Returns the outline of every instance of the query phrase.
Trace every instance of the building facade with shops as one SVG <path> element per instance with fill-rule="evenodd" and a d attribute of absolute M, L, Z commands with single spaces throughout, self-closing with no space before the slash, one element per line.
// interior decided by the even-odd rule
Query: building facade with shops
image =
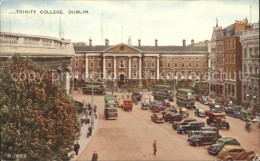
<path fill-rule="evenodd" d="M 242 95 L 242 99 L 243 103 L 248 104 L 250 108 L 251 107 L 255 108 L 259 107 L 259 100 L 260 96 L 259 91 L 259 43 L 259 22 L 253 24 L 251 29 L 243 32 L 241 36 L 240 35 L 240 39 L 242 46 L 242 61 L 242 85 L 243 90 Z"/>

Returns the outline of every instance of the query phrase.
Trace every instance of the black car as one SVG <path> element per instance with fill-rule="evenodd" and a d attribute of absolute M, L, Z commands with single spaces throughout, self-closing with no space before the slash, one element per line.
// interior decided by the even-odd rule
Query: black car
<path fill-rule="evenodd" d="M 169 120 L 172 124 L 174 121 L 181 121 L 183 118 L 184 117 L 180 114 L 171 114 Z"/>
<path fill-rule="evenodd" d="M 226 112 L 227 115 L 234 117 L 240 117 L 240 113 L 238 109 L 239 108 L 233 107 L 227 107 Z"/>
<path fill-rule="evenodd" d="M 205 131 L 201 132 L 201 133 L 197 135 L 193 135 L 190 139 L 189 142 L 191 145 L 198 146 L 204 144 L 212 144 L 216 142 L 220 137 L 221 139 L 221 135 L 220 135 L 217 133 L 213 131 Z"/>
<path fill-rule="evenodd" d="M 205 126 L 205 125 L 203 121 L 193 121 L 195 122 L 191 122 L 186 125 L 182 125 L 177 127 L 177 132 L 181 134 L 184 134 L 189 132 L 191 131 L 198 130 L 202 129 L 200 128 Z"/>
<path fill-rule="evenodd" d="M 141 109 L 144 110 L 148 110 L 148 103 L 144 102 L 143 102 L 141 106 Z"/>
<path fill-rule="evenodd" d="M 190 139 L 193 135 L 197 135 L 204 131 L 213 131 L 217 133 L 218 131 L 217 127 L 208 126 L 206 127 L 201 127 L 199 130 L 195 131 L 190 131 L 188 134 L 188 142 Z"/>

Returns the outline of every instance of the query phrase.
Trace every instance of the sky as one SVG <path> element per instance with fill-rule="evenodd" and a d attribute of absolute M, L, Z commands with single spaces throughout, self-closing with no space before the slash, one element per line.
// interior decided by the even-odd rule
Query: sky
<path fill-rule="evenodd" d="M 182 40 L 186 38 L 186 43 L 190 44 L 191 39 L 194 39 L 195 43 L 201 41 L 210 40 L 213 29 L 216 24 L 216 17 L 218 20 L 218 25 L 223 27 L 223 28 L 233 23 L 237 20 L 242 20 L 247 17 L 250 22 L 259 22 L 259 0 L 188 0 L 180 1 L 176 0 L 156 1 L 130 1 L 82 1 L 64 1 L 60 0 L 56 1 L 45 0 L 45 1 L 2 0 L 0 7 L 0 21 L 0 32 L 7 32 L 38 35 L 60 38 L 59 34 L 61 30 L 62 38 L 69 39 L 73 42 L 88 42 L 91 37 L 93 45 L 105 45 L 105 39 L 109 39 L 110 45 L 115 45 L 122 42 L 127 43 L 130 36 L 132 45 L 137 45 L 140 38 L 142 45 L 154 45 L 157 38 L 159 46 L 168 45 L 182 45 Z M 40 14 L 41 10 L 53 11 L 54 10 L 63 10 L 64 14 Z M 17 10 L 36 10 L 36 14 L 17 14 Z M 88 14 L 68 14 L 68 10 L 88 11 Z M 252 7 L 252 20 L 250 17 L 250 4 Z"/>

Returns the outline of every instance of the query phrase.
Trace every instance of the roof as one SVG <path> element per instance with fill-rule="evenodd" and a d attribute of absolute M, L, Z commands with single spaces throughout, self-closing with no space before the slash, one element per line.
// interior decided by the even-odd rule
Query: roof
<path fill-rule="evenodd" d="M 243 149 L 241 146 L 237 145 L 225 145 L 224 148 L 228 149 L 232 149 L 236 148 Z"/>
<path fill-rule="evenodd" d="M 155 85 L 155 87 L 161 87 L 172 88 L 171 86 L 161 85 Z"/>
<path fill-rule="evenodd" d="M 236 138 L 228 137 L 223 137 L 225 138 L 220 138 L 220 140 L 222 140 L 226 142 L 227 141 L 234 140 Z"/>
<path fill-rule="evenodd" d="M 188 118 L 184 118 L 184 120 L 197 120 L 195 118 L 191 118 L 187 117 Z"/>
<path fill-rule="evenodd" d="M 195 92 L 193 90 L 187 89 L 178 89 L 179 91 L 190 92 Z"/>
<path fill-rule="evenodd" d="M 208 47 L 206 46 L 132 46 L 132 47 L 144 52 L 154 51 L 161 52 L 181 51 L 201 51 L 208 52 Z M 114 46 L 96 45 L 98 46 L 81 46 L 75 45 L 74 48 L 75 52 L 87 52 L 85 51 L 94 52 L 100 52 L 110 48 Z M 118 45 L 113 45 L 116 46 Z"/>

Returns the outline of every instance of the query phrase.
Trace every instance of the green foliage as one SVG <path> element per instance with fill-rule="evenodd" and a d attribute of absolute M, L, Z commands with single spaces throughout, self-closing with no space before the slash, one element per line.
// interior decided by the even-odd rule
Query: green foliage
<path fill-rule="evenodd" d="M 27 155 L 26 159 L 19 159 L 22 160 L 68 160 L 67 153 L 73 150 L 74 141 L 77 140 L 80 128 L 75 106 L 67 95 L 64 89 L 59 86 L 57 82 L 52 82 L 52 75 L 50 71 L 37 65 L 28 58 L 23 58 L 18 55 L 17 54 L 0 65 L 0 105 L 1 111 L 0 115 L 1 119 L 1 154 L 4 159 L 11 160 L 7 155 L 25 154 Z M 38 77 L 29 81 L 28 75 L 34 73 L 44 77 Z M 23 79 L 19 79 L 19 73 L 25 73 L 20 77 Z"/>

